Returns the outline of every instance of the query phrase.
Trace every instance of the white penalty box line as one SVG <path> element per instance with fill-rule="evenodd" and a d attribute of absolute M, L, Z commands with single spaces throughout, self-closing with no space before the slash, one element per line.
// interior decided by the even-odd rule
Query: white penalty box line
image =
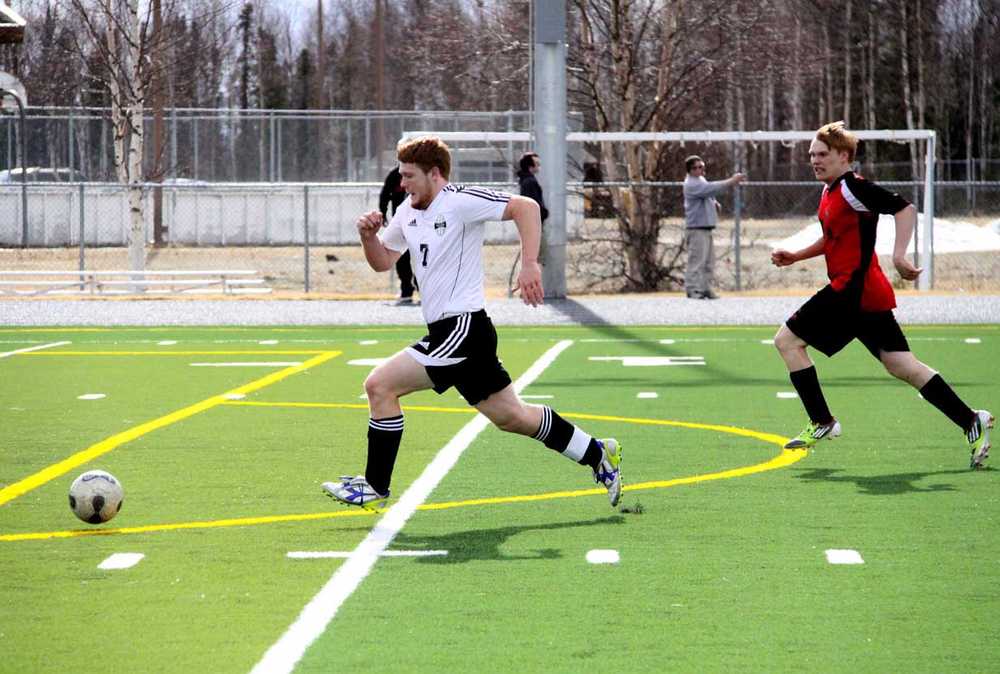
<path fill-rule="evenodd" d="M 346 560 L 302 610 L 297 618 L 281 637 L 272 645 L 252 670 L 252 674 L 272 674 L 292 671 L 307 649 L 324 631 L 342 606 L 371 571 L 375 564 L 420 505 L 424 503 L 443 478 L 447 475 L 480 432 L 490 424 L 489 419 L 478 413 L 437 454 L 431 462 L 395 504 L 389 508 L 362 542 L 347 556 Z M 513 385 L 518 394 L 529 385 L 567 348 L 573 344 L 572 340 L 562 340 L 544 353 Z"/>

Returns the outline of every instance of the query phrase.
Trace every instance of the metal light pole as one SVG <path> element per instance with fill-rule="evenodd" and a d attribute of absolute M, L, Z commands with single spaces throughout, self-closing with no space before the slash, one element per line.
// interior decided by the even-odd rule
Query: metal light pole
<path fill-rule="evenodd" d="M 21 152 L 21 179 L 22 187 L 21 191 L 22 211 L 22 226 L 21 247 L 27 247 L 28 239 L 27 196 L 26 182 L 27 178 L 26 153 L 27 148 L 25 131 L 26 127 L 24 107 L 20 97 L 16 92 L 6 89 L 0 89 L 0 98 L 8 96 L 12 97 L 18 106 L 20 127 L 18 133 L 20 142 Z"/>
<path fill-rule="evenodd" d="M 533 128 L 537 151 L 541 159 L 540 181 L 544 197 L 549 208 L 549 216 L 545 224 L 543 246 L 546 251 L 546 263 L 542 270 L 546 298 L 566 298 L 566 190 L 567 168 L 566 116 L 567 112 L 566 71 L 566 0 L 548 0 L 534 5 L 534 120 Z"/>

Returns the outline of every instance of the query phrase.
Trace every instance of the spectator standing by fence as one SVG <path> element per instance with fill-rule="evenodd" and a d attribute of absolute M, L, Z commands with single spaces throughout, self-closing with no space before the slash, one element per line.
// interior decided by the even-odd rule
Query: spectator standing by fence
<path fill-rule="evenodd" d="M 545 222 L 549 214 L 544 202 L 542 189 L 536 177 L 541 165 L 539 155 L 531 151 L 523 153 L 519 161 L 519 169 L 517 175 L 521 195 L 532 199 L 539 205 L 542 225 L 541 244 L 539 251 L 539 264 L 545 265 L 547 248 L 544 230 Z"/>
<path fill-rule="evenodd" d="M 718 297 L 711 288 L 714 274 L 714 251 L 712 233 L 717 224 L 717 213 L 719 206 L 714 196 L 723 189 L 741 182 L 746 178 L 743 174 L 737 173 L 724 180 L 710 182 L 705 177 L 705 163 L 701 157 L 693 155 L 685 159 L 686 176 L 683 187 L 688 257 L 685 278 L 686 296 L 693 299 L 717 299 Z"/>
<path fill-rule="evenodd" d="M 401 174 L 397 165 L 386 176 L 379 198 L 379 209 L 383 217 L 383 222 L 388 222 L 388 209 L 391 204 L 393 215 L 407 195 L 402 186 Z M 396 305 L 404 306 L 413 304 L 413 294 L 416 287 L 410 262 L 410 252 L 405 250 L 396 263 L 395 267 L 400 283 L 400 296 Z"/>

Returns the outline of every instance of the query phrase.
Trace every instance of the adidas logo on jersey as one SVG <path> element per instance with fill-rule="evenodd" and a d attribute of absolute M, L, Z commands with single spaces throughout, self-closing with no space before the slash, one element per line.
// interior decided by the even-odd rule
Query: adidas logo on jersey
<path fill-rule="evenodd" d="M 409 227 L 418 227 L 416 219 L 412 219 L 407 225 Z"/>

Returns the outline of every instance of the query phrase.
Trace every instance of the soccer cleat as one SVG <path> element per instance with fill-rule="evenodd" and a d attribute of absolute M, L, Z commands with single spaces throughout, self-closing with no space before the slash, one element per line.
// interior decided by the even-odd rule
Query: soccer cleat
<path fill-rule="evenodd" d="M 970 469 L 976 469 L 982 467 L 989 454 L 990 444 L 990 429 L 994 427 L 995 417 L 987 410 L 976 410 L 976 415 L 971 428 L 967 431 L 966 436 L 971 450 Z"/>
<path fill-rule="evenodd" d="M 785 449 L 805 449 L 813 446 L 820 440 L 825 438 L 830 439 L 841 435 L 841 425 L 835 418 L 827 424 L 819 424 L 811 421 L 802 432 L 787 442 L 784 446 Z"/>
<path fill-rule="evenodd" d="M 390 495 L 388 491 L 383 495 L 372 488 L 363 475 L 354 477 L 341 475 L 340 482 L 324 482 L 321 486 L 327 495 L 347 505 L 358 506 L 368 510 L 374 510 L 384 506 Z"/>
<path fill-rule="evenodd" d="M 622 488 L 620 465 L 622 460 L 622 447 L 616 439 L 603 439 L 597 441 L 601 444 L 604 455 L 598 468 L 593 474 L 595 481 L 607 488 L 609 500 L 612 507 L 616 506 L 620 499 Z"/>

